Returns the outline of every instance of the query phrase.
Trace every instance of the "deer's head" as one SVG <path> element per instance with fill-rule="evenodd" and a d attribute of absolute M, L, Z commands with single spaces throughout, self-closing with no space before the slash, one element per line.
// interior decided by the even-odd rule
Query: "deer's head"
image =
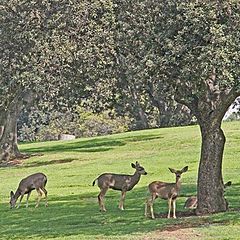
<path fill-rule="evenodd" d="M 176 170 L 172 168 L 169 168 L 170 171 L 176 175 L 176 178 L 177 180 L 181 178 L 182 173 L 189 171 L 188 170 L 188 166 L 186 166 L 181 170 Z"/>
<path fill-rule="evenodd" d="M 136 164 L 133 163 L 131 164 L 132 168 L 136 169 L 137 172 L 142 175 L 147 175 L 147 173 L 143 167 L 136 161 Z"/>
<path fill-rule="evenodd" d="M 9 204 L 10 202 L 10 206 L 11 210 L 13 208 L 15 208 L 16 202 L 17 199 L 14 197 L 14 193 L 12 190 L 10 193 L 10 200 Z"/>

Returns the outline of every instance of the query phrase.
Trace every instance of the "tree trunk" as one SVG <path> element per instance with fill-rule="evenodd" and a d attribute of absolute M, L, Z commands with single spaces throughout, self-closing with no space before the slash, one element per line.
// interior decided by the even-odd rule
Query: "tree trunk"
<path fill-rule="evenodd" d="M 26 91 L 28 92 L 23 92 L 19 95 L 15 97 L 9 105 L 7 110 L 1 112 L 0 125 L 0 162 L 5 162 L 10 160 L 8 159 L 12 159 L 17 158 L 22 156 L 18 147 L 17 138 L 17 123 L 18 117 L 24 106 L 27 106 L 31 104 L 35 98 L 34 93 L 31 91 Z"/>
<path fill-rule="evenodd" d="M 198 173 L 198 205 L 196 213 L 200 215 L 203 214 L 226 211 L 228 206 L 224 197 L 224 189 L 222 173 L 222 164 L 223 154 L 225 142 L 225 137 L 223 132 L 220 126 L 221 121 L 217 124 L 213 125 L 209 124 L 206 127 L 206 124 L 200 125 L 202 138 L 202 142 L 201 155 Z"/>
<path fill-rule="evenodd" d="M 138 124 L 138 129 L 147 129 L 149 128 L 148 119 L 144 110 L 141 105 L 139 100 L 138 97 L 137 91 L 134 86 L 129 86 L 129 92 L 131 93 L 132 99 L 133 104 L 132 104 L 134 109 L 133 110 L 135 113 L 136 111 L 136 119 L 137 119 L 139 123 Z"/>
<path fill-rule="evenodd" d="M 15 103 L 13 108 L 9 109 L 5 115 L 5 120 L 2 126 L 1 125 L 2 133 L 2 134 L 0 138 L 0 145 L 1 147 L 0 152 L 1 156 L 0 161 L 7 161 L 12 158 L 15 158 L 20 156 L 20 152 L 17 143 L 17 120 L 19 112 L 17 108 L 19 104 Z"/>

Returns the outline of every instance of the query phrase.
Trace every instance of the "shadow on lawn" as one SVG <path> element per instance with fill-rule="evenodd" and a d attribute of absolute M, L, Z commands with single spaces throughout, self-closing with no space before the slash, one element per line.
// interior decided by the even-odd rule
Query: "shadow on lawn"
<path fill-rule="evenodd" d="M 221 224 L 239 220 L 237 212 L 229 212 L 222 214 L 218 214 L 202 217 L 191 217 L 174 219 L 160 218 L 153 220 L 144 217 L 144 205 L 146 197 L 146 187 L 137 188 L 127 194 L 125 204 L 126 210 L 122 211 L 117 208 L 118 200 L 119 202 L 120 192 L 112 191 L 108 192 L 106 198 L 106 207 L 108 211 L 105 213 L 100 213 L 98 209 L 97 196 L 99 192 L 94 192 L 85 194 L 62 196 L 53 196 L 49 195 L 49 207 L 45 208 L 42 202 L 38 209 L 34 208 L 33 198 L 28 209 L 23 207 L 19 209 L 10 210 L 6 206 L 1 206 L 1 237 L 5 239 L 23 239 L 44 236 L 44 238 L 64 238 L 68 236 L 78 236 L 80 240 L 82 236 L 88 236 L 93 238 L 99 236 L 103 239 L 108 237 L 123 236 L 127 234 L 146 233 L 156 230 L 162 231 L 167 229 L 172 230 L 182 228 L 188 228 L 205 226 L 213 223 L 221 225 Z M 167 202 L 163 200 L 155 201 L 155 210 L 163 214 L 167 215 Z M 183 204 L 178 203 L 177 211 L 183 211 Z"/>
<path fill-rule="evenodd" d="M 73 162 L 75 160 L 79 160 L 77 159 L 72 158 L 69 158 L 65 159 L 61 159 L 57 160 L 45 161 L 44 162 L 38 161 L 29 163 L 22 166 L 21 165 L 18 167 L 26 168 L 37 167 L 50 165 L 57 164 L 61 164 Z"/>
<path fill-rule="evenodd" d="M 46 142 L 46 145 L 42 147 L 38 147 L 34 148 L 35 147 L 24 148 L 24 152 L 29 153 L 37 153 L 42 152 L 40 153 L 53 152 L 102 152 L 111 150 L 115 147 L 123 146 L 130 142 L 146 141 L 149 140 L 149 141 L 157 139 L 162 138 L 161 136 L 157 135 L 142 135 L 140 136 L 135 136 L 120 138 L 118 140 L 114 139 L 111 137 L 98 138 L 82 140 L 72 142 L 66 142 L 62 143 L 58 142 L 49 142 L 49 143 L 48 147 Z"/>
<path fill-rule="evenodd" d="M 106 138 L 102 139 L 95 139 L 87 140 L 76 142 L 66 142 L 62 143 L 54 142 L 49 142 L 49 144 L 47 147 L 47 142 L 45 146 L 41 147 L 36 147 L 38 148 L 31 147 L 27 149 L 24 149 L 24 152 L 30 153 L 33 152 L 40 152 L 44 153 L 49 152 L 101 152 L 111 150 L 113 147 L 126 145 L 122 142 L 117 140 L 110 140 Z"/>

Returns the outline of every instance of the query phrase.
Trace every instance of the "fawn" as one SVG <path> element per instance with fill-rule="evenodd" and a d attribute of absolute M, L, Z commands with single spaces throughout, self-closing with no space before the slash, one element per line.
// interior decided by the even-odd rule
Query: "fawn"
<path fill-rule="evenodd" d="M 154 200 L 158 197 L 159 197 L 165 200 L 168 200 L 168 208 L 169 208 L 167 217 L 170 218 L 171 208 L 173 208 L 173 218 L 176 218 L 176 200 L 179 194 L 181 185 L 180 178 L 181 178 L 181 174 L 187 171 L 188 169 L 188 165 L 181 170 L 177 170 L 170 168 L 169 169 L 170 171 L 176 175 L 176 182 L 174 183 L 170 183 L 158 181 L 155 181 L 149 184 L 148 188 L 151 196 L 150 197 L 146 202 L 145 207 L 145 216 L 147 216 L 148 207 L 150 207 L 150 210 L 152 219 L 156 218 L 155 217 L 153 211 L 153 206 Z"/>
<path fill-rule="evenodd" d="M 188 198 L 187 199 L 185 203 L 184 208 L 192 209 L 196 209 L 197 207 L 197 196 L 192 196 Z M 232 183 L 233 182 L 229 181 L 228 182 L 224 184 L 224 189 L 228 187 L 229 185 L 230 187 Z"/>

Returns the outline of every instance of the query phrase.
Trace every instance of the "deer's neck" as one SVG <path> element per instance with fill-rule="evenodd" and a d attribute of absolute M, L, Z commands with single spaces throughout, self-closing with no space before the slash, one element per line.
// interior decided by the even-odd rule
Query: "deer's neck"
<path fill-rule="evenodd" d="M 21 194 L 21 191 L 18 189 L 17 189 L 14 195 L 14 199 L 16 199 L 17 200 Z"/>
<path fill-rule="evenodd" d="M 179 192 L 181 185 L 181 183 L 180 178 L 176 178 L 176 188 L 178 192 Z"/>
<path fill-rule="evenodd" d="M 132 188 L 139 182 L 141 175 L 142 174 L 140 174 L 136 171 L 132 176 L 130 187 L 131 188 Z"/>

